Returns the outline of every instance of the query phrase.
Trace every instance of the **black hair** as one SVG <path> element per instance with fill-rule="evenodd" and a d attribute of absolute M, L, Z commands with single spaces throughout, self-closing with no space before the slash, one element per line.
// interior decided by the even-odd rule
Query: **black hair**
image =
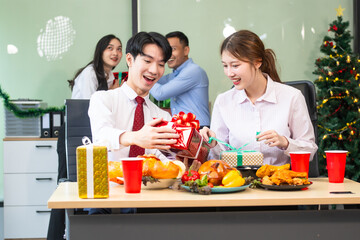
<path fill-rule="evenodd" d="M 180 43 L 182 43 L 184 47 L 187 46 L 189 46 L 189 42 L 187 37 L 183 32 L 177 31 L 173 31 L 175 32 L 171 32 L 165 35 L 167 36 L 164 37 L 168 38 L 172 38 L 175 37 L 179 39 Z"/>
<path fill-rule="evenodd" d="M 105 51 L 112 39 L 117 39 L 121 45 L 121 40 L 113 34 L 109 34 L 101 38 L 98 42 L 96 46 L 93 58 L 93 60 L 84 67 L 78 70 L 75 76 L 72 80 L 68 80 L 71 89 L 72 91 L 75 83 L 75 80 L 81 73 L 85 68 L 91 64 L 95 65 L 94 66 L 94 70 L 98 81 L 98 86 L 97 90 L 108 90 L 108 87 L 104 69 L 104 64 L 102 56 L 104 51 Z"/>
<path fill-rule="evenodd" d="M 154 32 L 139 32 L 130 38 L 127 43 L 126 50 L 126 54 L 129 53 L 134 57 L 134 59 L 139 55 L 144 55 L 143 50 L 144 46 L 148 44 L 155 44 L 161 48 L 163 52 L 164 62 L 167 62 L 170 58 L 172 54 L 172 49 L 166 38 L 162 35 L 158 33 Z"/>

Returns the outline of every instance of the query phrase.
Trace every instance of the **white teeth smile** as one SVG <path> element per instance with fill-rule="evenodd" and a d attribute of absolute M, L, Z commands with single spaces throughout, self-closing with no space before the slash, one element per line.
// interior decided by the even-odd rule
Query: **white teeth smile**
<path fill-rule="evenodd" d="M 148 79 L 146 80 L 154 81 L 156 78 L 144 76 L 144 78 Z"/>

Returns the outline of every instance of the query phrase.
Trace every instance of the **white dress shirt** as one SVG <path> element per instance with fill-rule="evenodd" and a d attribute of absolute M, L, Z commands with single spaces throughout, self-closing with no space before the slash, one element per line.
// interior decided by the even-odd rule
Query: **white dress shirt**
<path fill-rule="evenodd" d="M 96 92 L 99 85 L 98 82 L 95 72 L 93 64 L 90 64 L 79 74 L 75 80 L 74 86 L 72 92 L 72 99 L 90 99 L 91 95 L 95 92 Z M 111 72 L 107 81 L 108 87 L 109 88 L 113 85 L 114 76 Z"/>
<path fill-rule="evenodd" d="M 255 150 L 264 154 L 264 164 L 278 165 L 282 165 L 290 162 L 289 152 L 296 151 L 307 151 L 311 152 L 311 161 L 314 154 L 317 150 L 313 127 L 308 112 L 304 96 L 299 90 L 281 83 L 275 82 L 266 74 L 267 84 L 266 92 L 253 104 L 248 97 L 245 90 L 238 90 L 234 88 L 219 95 L 216 99 L 214 106 L 212 115 L 211 128 L 216 134 L 216 138 L 225 141 L 235 148 L 239 148 L 248 143 L 242 150 Z M 274 130 L 280 135 L 286 137 L 289 142 L 288 149 L 281 149 L 278 147 L 270 147 L 264 143 L 266 141 L 256 141 L 256 135 L 267 130 Z M 220 152 L 224 149 L 219 143 L 216 147 L 211 150 L 210 158 L 219 159 Z"/>
<path fill-rule="evenodd" d="M 132 131 L 135 111 L 137 104 L 135 99 L 137 95 L 133 89 L 128 86 L 126 82 L 120 87 L 112 90 L 95 92 L 91 97 L 88 112 L 90 119 L 92 134 L 94 143 L 100 143 L 105 144 L 113 153 L 111 157 L 109 154 L 109 159 L 113 157 L 117 159 L 127 157 L 128 157 L 130 148 L 119 144 L 119 136 L 126 131 Z M 153 118 L 162 118 L 165 120 L 170 121 L 171 117 L 169 113 L 160 109 L 149 99 L 149 95 L 147 95 L 143 104 L 144 118 L 144 122 L 146 123 L 153 120 Z M 154 154 L 162 160 L 168 160 L 158 150 L 152 149 L 145 149 L 145 154 Z"/>

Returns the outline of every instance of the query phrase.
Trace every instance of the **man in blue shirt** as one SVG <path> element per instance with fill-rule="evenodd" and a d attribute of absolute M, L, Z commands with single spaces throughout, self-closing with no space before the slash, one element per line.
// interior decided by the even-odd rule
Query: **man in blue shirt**
<path fill-rule="evenodd" d="M 159 101 L 171 98 L 171 110 L 172 114 L 177 114 L 181 111 L 186 113 L 190 112 L 195 114 L 200 123 L 200 127 L 209 126 L 210 122 L 208 88 L 209 82 L 206 72 L 199 66 L 192 61 L 188 56 L 190 50 L 189 48 L 188 39 L 184 33 L 177 31 L 165 35 L 172 48 L 172 55 L 167 63 L 169 68 L 173 68 L 173 72 L 164 76 L 154 85 L 150 91 L 150 94 Z"/>

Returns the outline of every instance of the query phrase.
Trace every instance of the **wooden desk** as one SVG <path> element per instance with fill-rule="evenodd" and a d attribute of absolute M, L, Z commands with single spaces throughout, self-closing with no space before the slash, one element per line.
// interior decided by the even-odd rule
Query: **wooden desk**
<path fill-rule="evenodd" d="M 48 208 L 66 208 L 68 215 L 68 229 L 71 239 L 113 239 L 120 236 L 126 239 L 143 239 L 153 235 L 157 239 L 219 239 L 227 236 L 256 239 L 357 239 L 360 234 L 360 209 L 338 210 L 297 210 L 297 206 L 292 210 L 266 210 L 264 206 L 315 205 L 342 204 L 360 204 L 360 183 L 345 179 L 343 184 L 329 184 L 327 178 L 310 179 L 314 182 L 307 190 L 293 191 L 272 191 L 261 189 L 247 189 L 241 192 L 226 194 L 199 195 L 194 193 L 175 191 L 169 189 L 157 190 L 144 190 L 139 194 L 125 194 L 122 186 L 111 187 L 109 199 L 78 199 L 77 183 L 61 183 L 48 202 Z M 125 214 L 97 215 L 96 216 L 76 215 L 72 209 L 79 208 L 128 208 L 177 208 L 184 208 L 184 212 Z M 330 194 L 329 191 L 351 191 L 355 194 Z M 199 210 L 196 213 L 190 210 Z M 256 209 L 250 208 L 258 205 Z M 190 233 L 191 237 L 187 237 Z"/>

